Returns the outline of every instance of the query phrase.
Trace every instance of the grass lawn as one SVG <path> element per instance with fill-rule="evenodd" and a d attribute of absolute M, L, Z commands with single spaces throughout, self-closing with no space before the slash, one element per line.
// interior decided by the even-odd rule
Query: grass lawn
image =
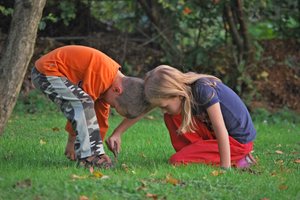
<path fill-rule="evenodd" d="M 294 121 L 292 117 L 272 117 L 260 114 L 255 117 L 255 124 L 258 134 L 255 144 L 254 156 L 259 160 L 259 164 L 255 166 L 249 171 L 243 171 L 234 169 L 225 173 L 221 173 L 218 168 L 197 164 L 175 167 L 168 164 L 168 159 L 174 152 L 170 142 L 169 137 L 159 112 L 152 113 L 150 117 L 143 119 L 127 131 L 122 138 L 122 150 L 115 168 L 108 170 L 97 170 L 92 173 L 88 170 L 76 167 L 76 162 L 71 162 L 63 156 L 67 135 L 64 130 L 65 120 L 61 113 L 46 104 L 53 104 L 46 100 L 42 101 L 38 100 L 33 104 L 18 103 L 15 110 L 6 127 L 4 134 L 0 139 L 0 199 L 93 199 L 207 199 L 300 199 L 300 127 L 299 120 Z M 120 116 L 111 116 L 108 136 L 121 120 Z M 108 154 L 113 155 L 106 149 Z"/>

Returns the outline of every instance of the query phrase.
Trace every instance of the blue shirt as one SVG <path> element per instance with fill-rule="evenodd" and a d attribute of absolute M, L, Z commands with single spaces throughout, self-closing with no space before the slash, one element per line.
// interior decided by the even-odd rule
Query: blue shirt
<path fill-rule="evenodd" d="M 245 105 L 238 95 L 231 89 L 220 81 L 213 81 L 207 78 L 199 79 L 191 85 L 193 96 L 196 104 L 193 108 L 193 115 L 200 115 L 206 112 L 207 108 L 216 103 L 220 103 L 221 110 L 226 127 L 229 134 L 231 136 L 239 142 L 244 144 L 254 140 L 256 136 L 256 131 L 253 124 L 251 117 Z"/>

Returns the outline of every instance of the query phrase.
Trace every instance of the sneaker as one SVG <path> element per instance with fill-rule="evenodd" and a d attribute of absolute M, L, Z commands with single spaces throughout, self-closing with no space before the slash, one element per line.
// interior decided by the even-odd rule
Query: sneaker
<path fill-rule="evenodd" d="M 248 154 L 243 158 L 236 162 L 236 167 L 239 168 L 247 168 L 251 167 L 251 166 L 256 164 L 257 162 L 254 158 L 250 152 L 249 154 Z"/>
<path fill-rule="evenodd" d="M 113 166 L 111 159 L 106 154 L 102 154 L 104 155 L 92 156 L 87 158 L 79 159 L 78 158 L 77 166 L 80 167 L 88 168 L 93 167 L 107 169 L 112 168 Z"/>

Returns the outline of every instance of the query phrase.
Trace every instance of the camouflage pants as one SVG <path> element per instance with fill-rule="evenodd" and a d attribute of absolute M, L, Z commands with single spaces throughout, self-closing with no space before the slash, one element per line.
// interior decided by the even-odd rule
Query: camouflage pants
<path fill-rule="evenodd" d="M 37 71 L 34 67 L 31 74 L 32 80 L 35 87 L 40 90 L 52 101 L 59 106 L 65 117 L 71 122 L 73 129 L 76 133 L 75 150 L 77 158 L 85 158 L 94 155 L 99 155 L 104 154 L 104 150 L 103 145 L 100 134 L 100 130 L 94 108 L 94 102 L 90 96 L 84 92 L 81 88 L 76 85 L 72 84 L 68 79 L 64 77 L 50 76 L 46 76 Z"/>

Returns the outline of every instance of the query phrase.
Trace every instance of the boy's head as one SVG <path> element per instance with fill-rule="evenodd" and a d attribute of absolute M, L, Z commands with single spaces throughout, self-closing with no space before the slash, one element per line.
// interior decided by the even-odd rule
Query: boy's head
<path fill-rule="evenodd" d="M 150 107 L 150 103 L 146 100 L 146 98 L 144 94 L 144 80 L 139 78 L 124 76 L 122 79 L 122 92 L 116 99 L 116 101 L 119 107 L 127 118 L 135 118 L 144 113 L 148 111 Z"/>
<path fill-rule="evenodd" d="M 118 113 L 128 118 L 135 118 L 144 113 L 150 110 L 150 103 L 146 99 L 144 92 L 144 80 L 139 78 L 125 76 L 119 72 L 114 82 L 110 88 L 106 92 L 103 96 L 104 101 L 105 101 L 115 108 Z"/>

